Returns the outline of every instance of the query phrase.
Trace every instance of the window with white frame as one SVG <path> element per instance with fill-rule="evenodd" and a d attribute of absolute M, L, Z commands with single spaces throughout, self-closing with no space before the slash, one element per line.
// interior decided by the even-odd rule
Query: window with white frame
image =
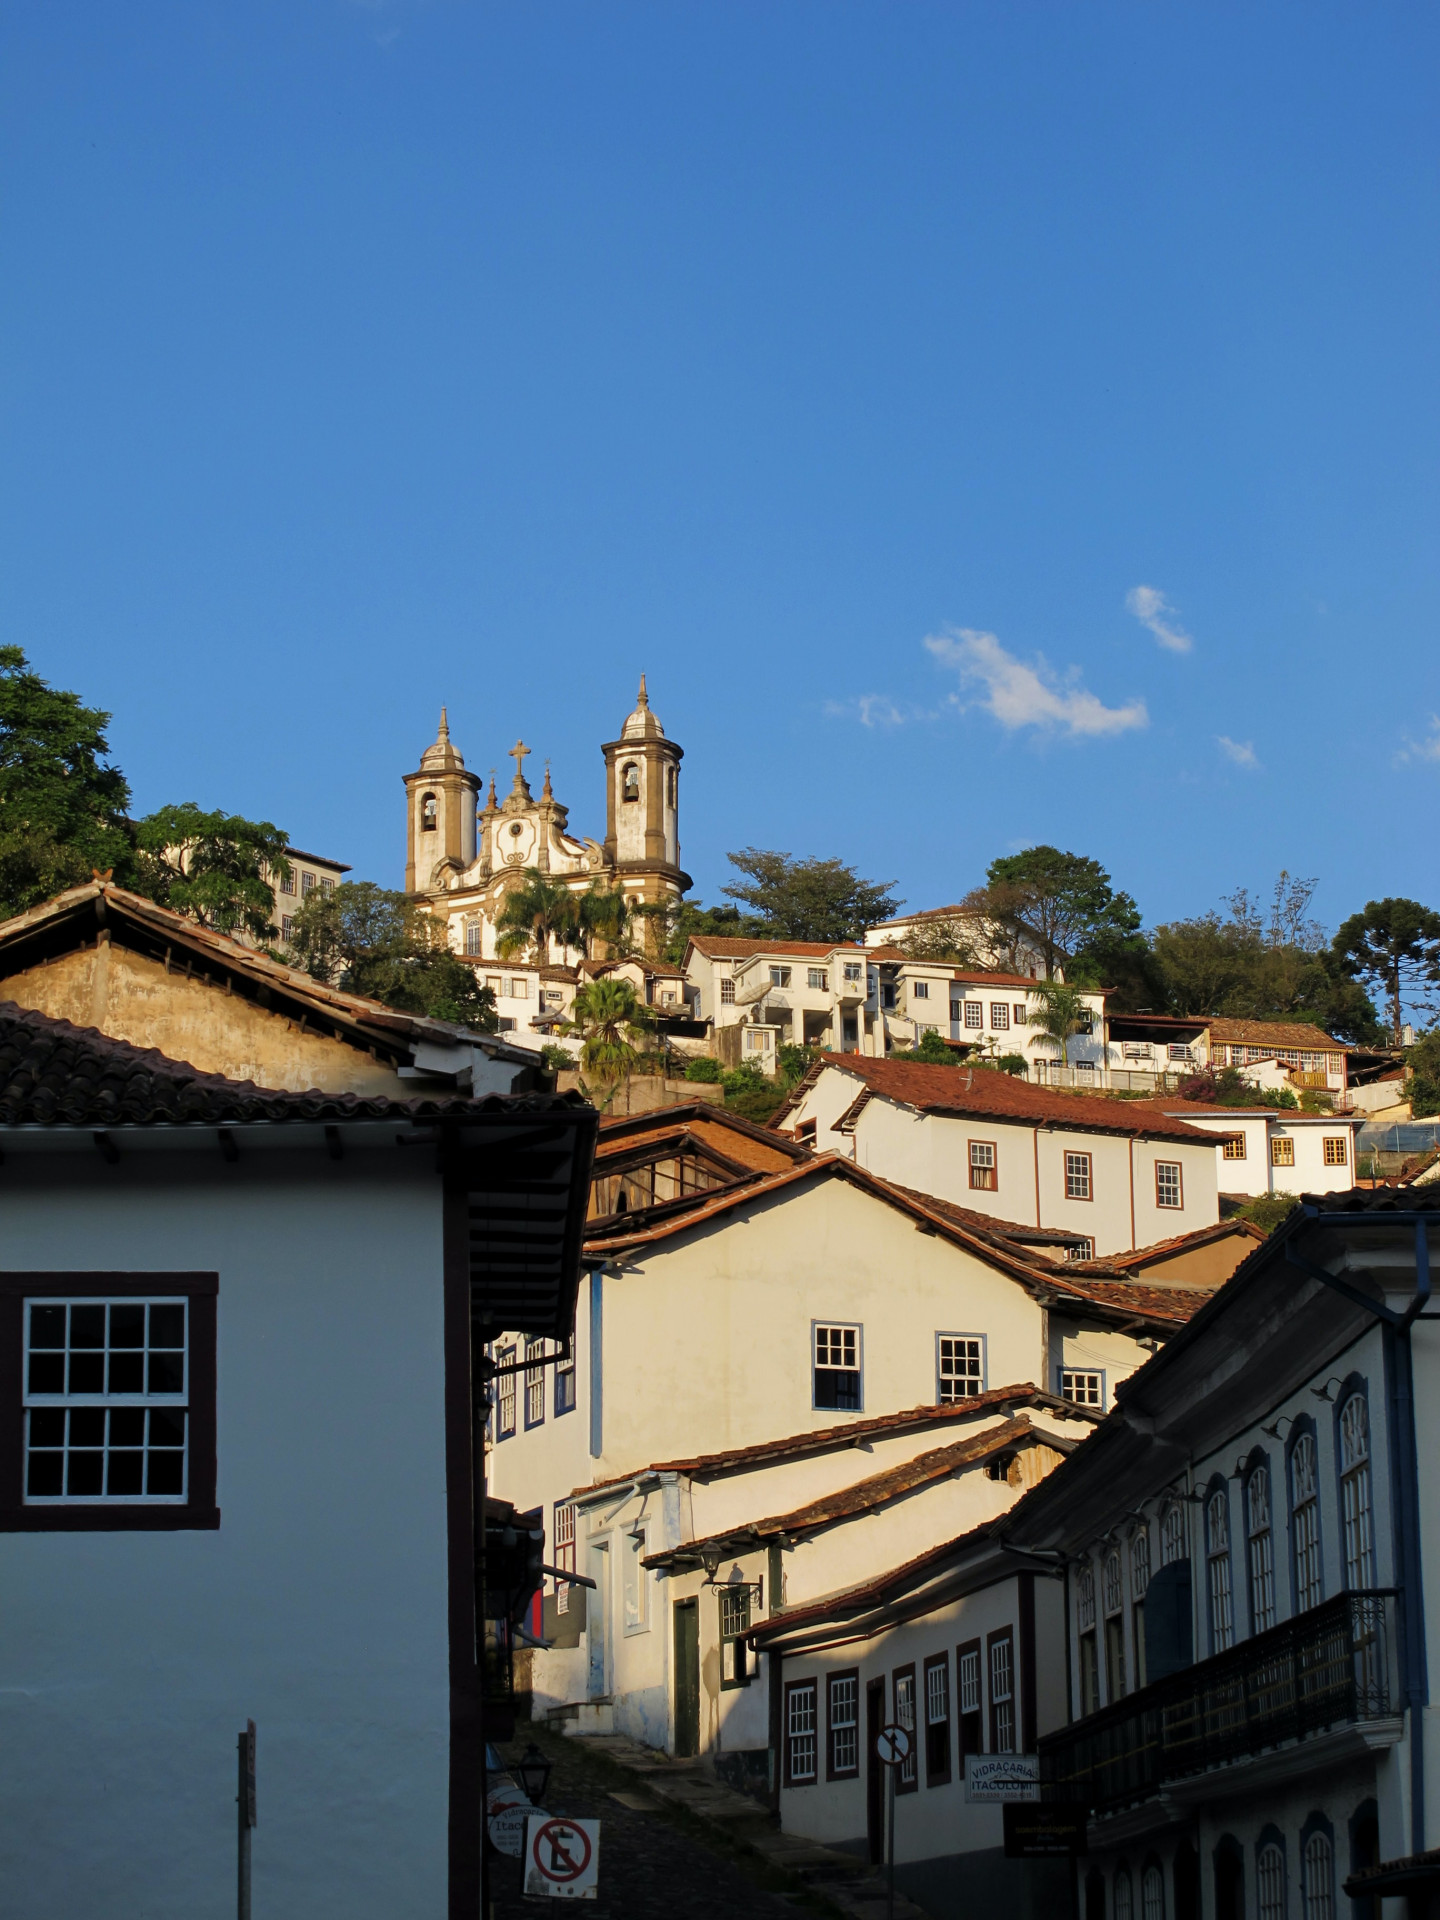
<path fill-rule="evenodd" d="M 294 916 L 288 915 L 281 915 L 281 937 L 283 942 L 288 943 L 293 939 L 294 921 Z"/>
<path fill-rule="evenodd" d="M 989 1645 L 990 1698 L 991 1704 L 991 1752 L 1003 1754 L 1016 1752 L 1016 1727 L 1014 1677 L 1013 1638 L 1012 1631 L 1008 1628 L 990 1636 Z"/>
<path fill-rule="evenodd" d="M 328 895 L 333 893 L 336 883 L 332 876 L 322 875 L 320 879 L 321 894 Z"/>
<path fill-rule="evenodd" d="M 1293 1445 L 1290 1462 L 1291 1526 L 1297 1613 L 1319 1605 L 1323 1597 L 1323 1575 L 1321 1562 L 1315 1441 L 1312 1432 L 1301 1432 Z"/>
<path fill-rule="evenodd" d="M 1079 1631 L 1079 1666 L 1080 1708 L 1082 1717 L 1099 1709 L 1099 1667 L 1097 1647 L 1095 1582 L 1092 1564 L 1088 1558 L 1080 1566 L 1077 1581 L 1077 1616 Z"/>
<path fill-rule="evenodd" d="M 861 982 L 863 975 L 862 965 L 857 962 L 845 962 L 842 971 L 843 980 L 848 984 L 857 984 Z"/>
<path fill-rule="evenodd" d="M 1252 1632 L 1261 1634 L 1276 1623 L 1274 1569 L 1269 1467 L 1263 1460 L 1252 1466 L 1244 1481 L 1248 1569 Z"/>
<path fill-rule="evenodd" d="M 1068 1245 L 1065 1252 L 1065 1259 L 1071 1261 L 1087 1261 L 1094 1258 L 1094 1242 L 1092 1238 L 1082 1237 Z"/>
<path fill-rule="evenodd" d="M 968 1144 L 969 1170 L 969 1184 L 971 1189 L 992 1192 L 998 1190 L 998 1168 L 996 1142 L 972 1140 Z"/>
<path fill-rule="evenodd" d="M 530 982 L 528 976 L 512 976 L 510 983 L 510 998 L 518 1000 L 528 1000 L 530 996 Z"/>
<path fill-rule="evenodd" d="M 1372 1511 L 1370 1453 L 1367 1400 L 1363 1392 L 1354 1391 L 1345 1399 L 1340 1416 L 1342 1518 L 1347 1589 L 1362 1590 L 1374 1587 L 1376 1580 L 1375 1550 Z"/>
<path fill-rule="evenodd" d="M 1334 1920 L 1335 1912 L 1334 1868 L 1333 1847 L 1330 1835 L 1322 1828 L 1314 1828 L 1304 1840 L 1302 1855 L 1302 1920 Z"/>
<path fill-rule="evenodd" d="M 315 873 L 302 870 L 301 877 L 301 895 L 302 901 L 310 895 L 315 889 L 317 882 Z"/>
<path fill-rule="evenodd" d="M 516 1376 L 512 1370 L 516 1362 L 516 1349 L 513 1345 L 499 1348 L 496 1355 L 497 1368 L 504 1369 L 497 1381 L 496 1418 L 496 1438 L 502 1440 L 512 1436 L 516 1430 Z"/>
<path fill-rule="evenodd" d="M 982 1394 L 985 1389 L 985 1345 L 983 1336 L 941 1333 L 937 1335 L 937 1358 L 938 1400 L 942 1405 Z"/>
<path fill-rule="evenodd" d="M 961 1727 L 961 1747 L 963 1754 L 981 1751 L 981 1665 L 978 1642 L 957 1650 L 957 1693 Z"/>
<path fill-rule="evenodd" d="M 545 1416 L 545 1342 L 543 1338 L 528 1338 L 525 1347 L 526 1370 L 524 1378 L 525 1400 L 525 1424 L 528 1429 L 543 1423 Z"/>
<path fill-rule="evenodd" d="M 465 927 L 465 944 L 464 949 L 467 956 L 478 957 L 482 954 L 482 924 L 478 921 L 469 921 Z"/>
<path fill-rule="evenodd" d="M 854 1670 L 828 1676 L 827 1719 L 829 1748 L 828 1755 L 828 1771 L 831 1777 L 852 1777 L 859 1772 L 859 1738 L 858 1717 L 859 1675 Z"/>
<path fill-rule="evenodd" d="M 857 1325 L 817 1324 L 813 1328 L 814 1353 L 813 1384 L 814 1407 L 825 1410 L 860 1411 L 862 1406 L 862 1329 Z"/>
<path fill-rule="evenodd" d="M 1165 1510 L 1161 1527 L 1161 1566 L 1169 1565 L 1187 1558 L 1185 1514 L 1179 1501 L 1173 1503 Z"/>
<path fill-rule="evenodd" d="M 1190 1047 L 1184 1043 L 1172 1043 L 1167 1043 L 1167 1057 L 1169 1061 L 1185 1063 L 1190 1061 L 1191 1057 Z"/>
<path fill-rule="evenodd" d="M 927 1784 L 935 1785 L 950 1776 L 950 1701 L 948 1656 L 942 1655 L 926 1661 L 924 1669 L 925 1718 L 926 1732 L 926 1770 Z"/>
<path fill-rule="evenodd" d="M 576 1551 L 576 1508 L 573 1502 L 556 1502 L 553 1511 L 553 1541 L 554 1565 L 558 1572 L 574 1572 Z M 563 1615 L 569 1613 L 571 1596 L 574 1589 L 569 1582 L 556 1582 L 556 1612 Z"/>
<path fill-rule="evenodd" d="M 720 981 L 720 1002 L 724 1005 L 735 1004 L 735 979 L 726 977 Z"/>
<path fill-rule="evenodd" d="M 1272 1840 L 1261 1846 L 1256 1856 L 1256 1875 L 1258 1920 L 1285 1920 L 1285 1881 L 1284 1858 L 1280 1845 Z"/>
<path fill-rule="evenodd" d="M 294 869 L 292 867 L 280 874 L 278 884 L 279 892 L 285 895 L 293 897 L 296 890 Z"/>
<path fill-rule="evenodd" d="M 815 1783 L 817 1773 L 816 1681 L 789 1682 L 785 1689 L 784 1712 L 785 1746 L 784 1752 L 786 1785 L 793 1786 Z"/>
<path fill-rule="evenodd" d="M 1092 1183 L 1092 1155 L 1087 1152 L 1067 1150 L 1064 1155 L 1065 1197 L 1069 1200 L 1089 1201 L 1093 1198 Z"/>
<path fill-rule="evenodd" d="M 791 983 L 791 969 L 787 966 L 772 965 L 769 969 L 771 987 L 779 988 L 788 988 Z"/>
<path fill-rule="evenodd" d="M 965 1000 L 964 1007 L 964 1024 L 967 1029 L 978 1030 L 983 1029 L 983 1003 L 977 1000 Z"/>
<path fill-rule="evenodd" d="M 1010 1010 L 1009 1003 L 1003 1002 L 993 1002 L 990 1008 L 992 1031 L 1007 1031 L 1010 1026 Z"/>
<path fill-rule="evenodd" d="M 827 969 L 811 967 L 807 971 L 807 987 L 811 990 L 826 992 L 829 986 Z"/>
<path fill-rule="evenodd" d="M 1212 1650 L 1216 1653 L 1229 1649 L 1233 1641 L 1233 1597 L 1230 1546 L 1228 1489 L 1221 1485 L 1211 1493 L 1206 1504 L 1206 1536 L 1207 1574 Z"/>
<path fill-rule="evenodd" d="M 895 1673 L 893 1681 L 894 1711 L 895 1723 L 911 1734 L 909 1751 L 899 1765 L 896 1783 L 897 1790 L 906 1790 L 916 1787 L 918 1779 L 916 1740 L 917 1723 L 916 1708 L 916 1678 L 913 1666 Z"/>
<path fill-rule="evenodd" d="M 1060 1373 L 1060 1396 L 1078 1405 L 1103 1410 L 1105 1395 L 1105 1377 L 1103 1369 L 1061 1368 Z"/>
<path fill-rule="evenodd" d="M 1156 1199 L 1157 1207 L 1164 1209 L 1177 1209 L 1182 1207 L 1182 1173 L 1180 1163 L 1159 1161 L 1155 1165 Z"/>
<path fill-rule="evenodd" d="M 719 1602 L 719 1624 L 722 1689 L 731 1689 L 748 1685 L 752 1677 L 750 1653 L 744 1637 L 750 1630 L 752 1622 L 752 1588 L 749 1584 L 731 1583 L 717 1587 Z"/>
<path fill-rule="evenodd" d="M 26 1504 L 184 1504 L 187 1495 L 188 1303 L 185 1298 L 33 1298 L 25 1302 L 24 1499 Z"/>

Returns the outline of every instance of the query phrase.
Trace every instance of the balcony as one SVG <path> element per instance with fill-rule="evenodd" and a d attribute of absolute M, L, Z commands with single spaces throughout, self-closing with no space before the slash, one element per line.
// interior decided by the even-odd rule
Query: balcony
<path fill-rule="evenodd" d="M 1395 1712 L 1389 1659 L 1395 1643 L 1392 1594 L 1380 1592 L 1345 1593 L 1229 1650 L 1162 1680 L 1039 1741 L 1042 1789 L 1047 1798 L 1081 1801 L 1103 1814 L 1153 1797 L 1175 1782 L 1335 1728 L 1386 1719 Z"/>

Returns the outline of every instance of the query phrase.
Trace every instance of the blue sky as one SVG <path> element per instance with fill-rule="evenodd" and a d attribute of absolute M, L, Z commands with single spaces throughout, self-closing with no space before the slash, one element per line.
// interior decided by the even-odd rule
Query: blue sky
<path fill-rule="evenodd" d="M 53 0 L 0 19 L 0 627 L 51 679 L 114 711 L 113 744 L 142 808 L 181 798 L 277 819 L 299 843 L 398 885 L 403 857 L 402 787 L 445 703 L 468 763 L 484 771 L 523 733 L 584 833 L 603 830 L 601 759 L 646 669 L 656 711 L 686 750 L 682 850 L 702 896 L 715 898 L 731 847 L 842 855 L 921 906 L 962 895 L 994 855 L 1043 839 L 1101 858 L 1154 922 L 1289 870 L 1321 878 L 1315 909 L 1332 923 L 1368 897 L 1403 891 L 1439 904 L 1440 686 L 1437 609 L 1437 147 L 1440 17 L 1431 6 L 950 4 L 480 5 L 463 0 L 152 0 L 134 9 Z"/>

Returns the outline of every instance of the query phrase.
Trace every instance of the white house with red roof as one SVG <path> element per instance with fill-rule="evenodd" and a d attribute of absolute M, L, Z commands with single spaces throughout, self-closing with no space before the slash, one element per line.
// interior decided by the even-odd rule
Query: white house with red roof
<path fill-rule="evenodd" d="M 826 1054 L 817 1062 L 771 1122 L 822 1151 L 839 1151 L 882 1178 L 1013 1221 L 1064 1228 L 1086 1237 L 1096 1256 L 1131 1250 L 1219 1221 L 1215 1141 L 1190 1121 L 1146 1104 L 1055 1091 L 991 1069 Z"/>

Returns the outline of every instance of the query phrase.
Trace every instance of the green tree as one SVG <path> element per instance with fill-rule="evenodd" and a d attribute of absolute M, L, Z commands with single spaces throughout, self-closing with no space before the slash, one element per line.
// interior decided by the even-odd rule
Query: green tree
<path fill-rule="evenodd" d="M 745 915 L 734 904 L 707 908 L 697 901 L 683 900 L 674 906 L 641 906 L 635 913 L 659 924 L 658 944 L 665 959 L 678 968 L 682 963 L 691 936 L 750 938 L 762 935 L 766 929 L 758 918 Z"/>
<path fill-rule="evenodd" d="M 621 889 L 604 887 L 594 882 L 574 905 L 574 922 L 587 955 L 595 958 L 602 945 L 611 956 L 629 951 L 633 921 L 632 911 Z"/>
<path fill-rule="evenodd" d="M 570 1017 L 562 1030 L 581 1036 L 581 1068 L 605 1083 L 617 1082 L 632 1073 L 639 1057 L 635 1043 L 643 1038 L 653 1023 L 653 1014 L 628 980 L 608 974 L 581 987 L 575 997 Z"/>
<path fill-rule="evenodd" d="M 722 893 L 754 912 L 764 936 L 801 941 L 842 943 L 860 939 L 867 927 L 892 918 L 903 903 L 890 891 L 894 883 L 862 880 L 855 868 L 835 858 L 794 859 L 790 854 L 747 847 L 726 857 L 744 878 L 722 888 Z"/>
<path fill-rule="evenodd" d="M 70 886 L 88 881 L 94 871 L 111 871 L 123 884 L 132 882 L 133 857 L 126 816 L 130 795 L 124 775 L 109 762 L 108 713 L 84 706 L 76 694 L 53 688 L 30 668 L 23 650 L 14 645 L 0 647 L 0 915 L 15 914 Z"/>
<path fill-rule="evenodd" d="M 1048 979 L 1064 964 L 1083 955 L 1099 939 L 1139 940 L 1142 916 L 1129 894 L 1115 891 L 1109 874 L 1097 861 L 1049 846 L 1039 846 L 991 861 L 983 894 L 991 916 L 1038 949 Z"/>
<path fill-rule="evenodd" d="M 575 895 L 537 868 L 526 868 L 520 885 L 508 892 L 496 921 L 497 951 L 502 959 L 527 951 L 542 965 L 549 960 L 552 940 L 563 947 L 577 944 L 581 935 Z"/>
<path fill-rule="evenodd" d="M 1384 998 L 1395 1045 L 1400 1046 L 1404 1022 L 1403 1003 L 1440 981 L 1440 915 L 1413 900 L 1393 897 L 1367 903 L 1366 908 L 1343 921 L 1331 945 L 1335 959 L 1345 971 L 1374 983 Z"/>
<path fill-rule="evenodd" d="M 219 811 L 205 812 L 194 801 L 164 806 L 135 824 L 139 889 L 169 908 L 221 933 L 247 932 L 259 943 L 275 938 L 273 879 L 289 879 L 288 836 L 270 822 L 255 822 Z"/>
<path fill-rule="evenodd" d="M 1408 1077 L 1406 1092 L 1412 1104 L 1412 1112 L 1416 1118 L 1440 1115 L 1440 1029 L 1435 1029 L 1424 1035 L 1405 1054 L 1405 1065 Z"/>
<path fill-rule="evenodd" d="M 1040 1006 L 1030 1011 L 1029 1025 L 1057 1045 L 1063 1064 L 1069 1065 L 1068 1047 L 1070 1039 L 1080 1033 L 1090 1031 L 1091 1013 L 1081 989 L 1049 980 L 1035 984 Z"/>
<path fill-rule="evenodd" d="M 493 1032 L 499 1027 L 493 992 L 479 983 L 474 970 L 450 950 L 443 930 L 404 893 L 383 889 L 370 882 L 343 883 L 330 894 L 316 888 L 296 911 L 290 950 L 313 977 L 403 1011 L 438 1019 L 481 1032 Z"/>
<path fill-rule="evenodd" d="M 974 920 L 962 912 L 929 915 L 916 921 L 898 944 L 909 958 L 955 965 L 964 969 L 977 970 L 984 961 L 976 941 Z"/>

